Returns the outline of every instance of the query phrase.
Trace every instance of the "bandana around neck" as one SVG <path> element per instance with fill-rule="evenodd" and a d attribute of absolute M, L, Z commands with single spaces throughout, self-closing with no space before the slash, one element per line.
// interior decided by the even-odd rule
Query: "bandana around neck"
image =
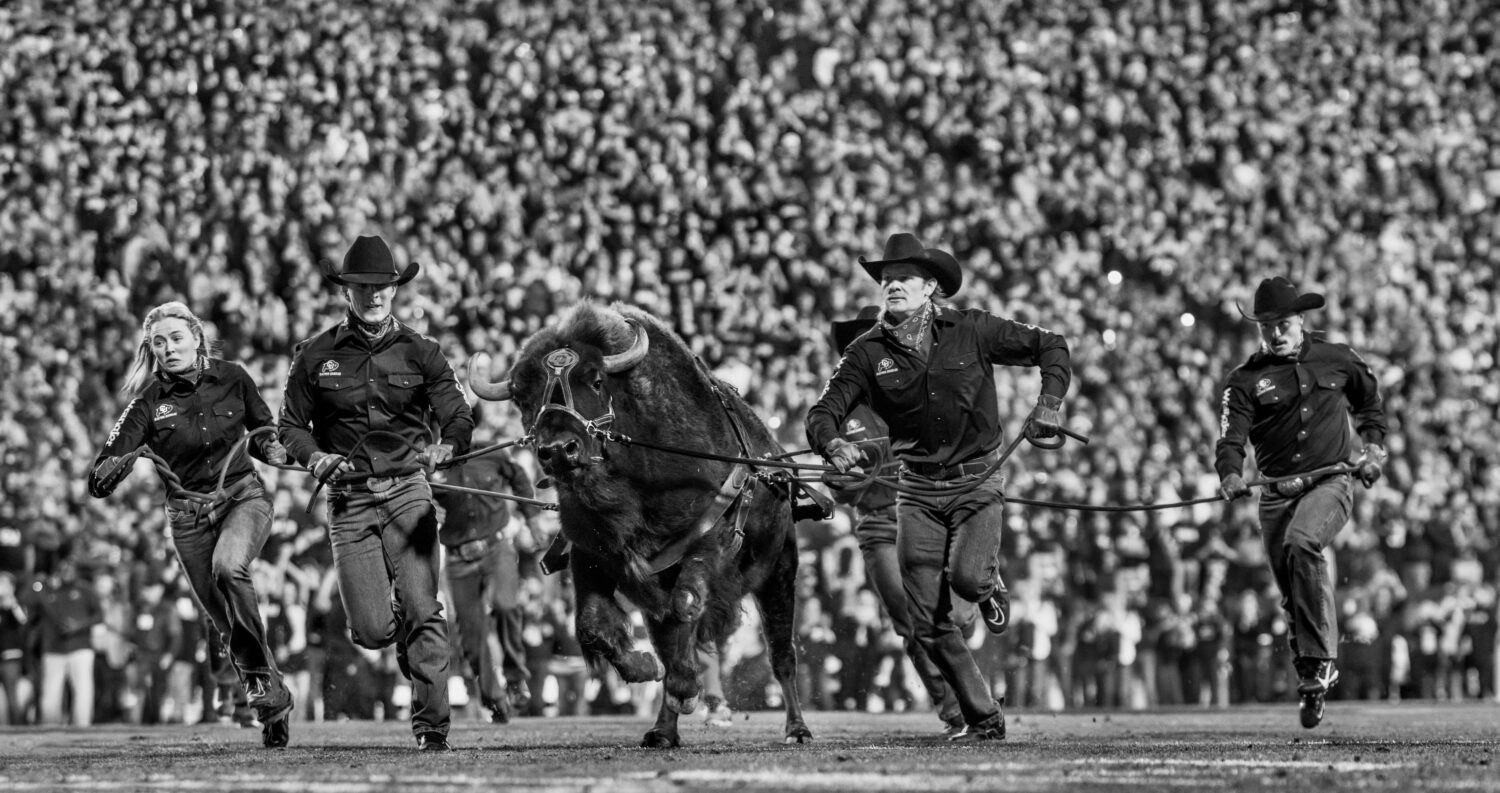
<path fill-rule="evenodd" d="M 930 339 L 928 332 L 932 319 L 932 302 L 926 302 L 921 309 L 898 324 L 891 324 L 888 320 L 884 320 L 884 324 L 895 336 L 897 341 L 904 346 L 920 353 L 925 353 L 929 348 L 928 343 Z"/>
<path fill-rule="evenodd" d="M 364 321 L 351 311 L 347 315 L 347 326 L 359 332 L 367 341 L 375 342 L 394 329 L 396 320 L 393 315 L 388 315 L 380 323 L 369 323 Z"/>

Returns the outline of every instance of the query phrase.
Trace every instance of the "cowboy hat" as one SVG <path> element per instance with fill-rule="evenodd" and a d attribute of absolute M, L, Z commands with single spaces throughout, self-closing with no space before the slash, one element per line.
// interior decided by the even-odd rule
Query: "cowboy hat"
<path fill-rule="evenodd" d="M 321 267 L 325 277 L 339 286 L 372 286 L 401 285 L 410 281 L 419 273 L 420 265 L 413 261 L 403 271 L 397 268 L 392 251 L 380 236 L 359 236 L 344 257 L 342 271 L 334 271 L 329 261 L 322 262 Z"/>
<path fill-rule="evenodd" d="M 881 308 L 877 306 L 863 306 L 855 319 L 839 320 L 832 322 L 832 333 L 836 351 L 842 353 L 850 344 L 867 330 L 875 325 L 881 312 Z"/>
<path fill-rule="evenodd" d="M 951 298 L 962 286 L 963 275 L 959 263 L 950 253 L 936 248 L 925 248 L 915 235 L 903 232 L 891 235 L 885 246 L 882 259 L 870 261 L 861 256 L 858 261 L 870 275 L 878 281 L 885 265 L 900 263 L 913 263 L 924 267 L 937 282 L 944 295 Z"/>
<path fill-rule="evenodd" d="M 1252 311 L 1248 313 L 1236 302 L 1237 308 L 1244 317 L 1259 323 L 1276 321 L 1292 314 L 1323 307 L 1326 303 L 1323 295 L 1315 293 L 1299 294 L 1297 289 L 1286 277 L 1276 276 L 1262 280 L 1254 293 Z"/>

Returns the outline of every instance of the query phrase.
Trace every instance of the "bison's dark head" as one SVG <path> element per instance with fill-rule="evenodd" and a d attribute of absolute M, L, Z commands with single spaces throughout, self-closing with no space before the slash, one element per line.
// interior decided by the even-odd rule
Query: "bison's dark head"
<path fill-rule="evenodd" d="M 566 482 L 584 468 L 601 462 L 599 443 L 591 431 L 609 428 L 614 416 L 608 376 L 625 372 L 643 360 L 649 347 L 646 329 L 621 317 L 618 313 L 584 305 L 560 327 L 539 332 L 524 344 L 520 357 L 507 376 L 491 382 L 475 376 L 473 359 L 469 361 L 468 380 L 473 393 L 486 400 L 515 400 L 534 443 L 539 464 L 546 476 Z"/>

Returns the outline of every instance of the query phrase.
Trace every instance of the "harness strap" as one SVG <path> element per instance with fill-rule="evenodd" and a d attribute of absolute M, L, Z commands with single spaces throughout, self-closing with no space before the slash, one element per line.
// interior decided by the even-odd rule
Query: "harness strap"
<path fill-rule="evenodd" d="M 648 569 L 651 574 L 657 574 L 679 563 L 691 545 L 709 532 L 736 502 L 742 503 L 735 521 L 732 540 L 736 552 L 743 538 L 743 526 L 746 511 L 741 497 L 749 479 L 750 469 L 744 465 L 736 465 L 731 471 L 707 510 L 700 516 L 692 531 L 686 533 L 659 551 L 648 563 Z"/>

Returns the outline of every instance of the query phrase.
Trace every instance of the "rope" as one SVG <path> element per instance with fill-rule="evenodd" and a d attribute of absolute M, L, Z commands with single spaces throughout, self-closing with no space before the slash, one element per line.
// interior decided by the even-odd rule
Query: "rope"
<path fill-rule="evenodd" d="M 218 500 L 225 491 L 224 485 L 230 465 L 237 455 L 244 451 L 251 439 L 257 435 L 276 432 L 275 425 L 266 425 L 247 432 L 232 446 L 221 467 L 215 492 L 206 493 L 189 490 L 165 460 L 148 447 L 140 447 L 139 455 L 151 461 L 165 485 L 168 497 L 189 500 L 203 504 L 210 504 Z M 554 511 L 558 509 L 555 503 L 499 492 L 429 481 L 430 487 L 513 501 L 531 506 Z M 435 467 L 446 469 L 478 457 L 529 441 L 529 437 L 490 445 L 452 458 Z M 411 442 L 396 433 L 380 430 L 372 430 L 359 440 L 347 456 L 351 456 L 369 439 L 376 434 L 393 438 L 411 448 L 416 448 Z M 309 468 L 297 464 L 264 463 L 278 469 L 311 474 Z M 318 479 L 318 484 L 309 499 L 309 509 L 324 485 L 334 477 Z M 375 475 L 367 473 L 350 479 L 366 479 Z"/>
<path fill-rule="evenodd" d="M 1156 504 L 1114 506 L 1116 505 L 1096 505 L 1018 498 L 1006 498 L 1008 502 L 1026 505 L 1057 509 L 1069 509 L 1082 511 L 1116 513 L 1126 512 L 1163 510 L 1225 500 L 1223 495 Z M 1360 467 L 1356 465 L 1333 465 L 1311 471 L 1289 475 L 1257 479 L 1246 483 L 1247 487 L 1260 487 L 1304 477 L 1313 478 L 1328 475 L 1357 472 Z"/>

